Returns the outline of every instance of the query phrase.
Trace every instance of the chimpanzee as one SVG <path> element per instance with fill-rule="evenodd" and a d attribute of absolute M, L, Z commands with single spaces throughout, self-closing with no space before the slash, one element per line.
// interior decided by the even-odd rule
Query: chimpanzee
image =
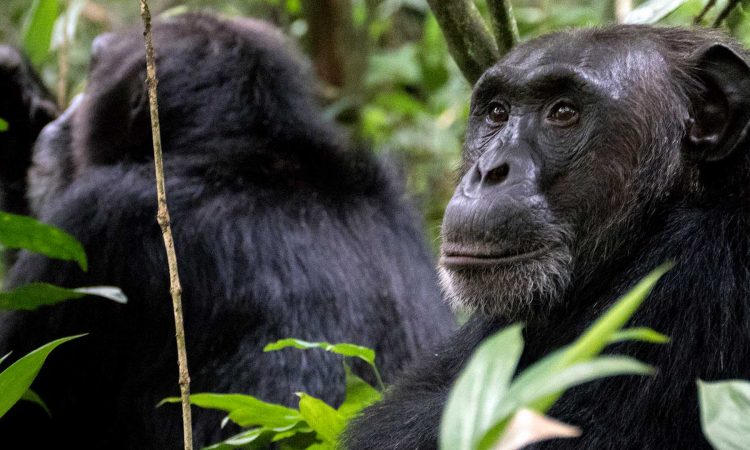
<path fill-rule="evenodd" d="M 314 84 L 307 67 L 273 26 L 249 19 L 222 19 L 192 14 L 166 19 L 154 25 L 162 138 L 169 205 L 181 277 L 192 392 L 248 393 L 267 401 L 296 405 L 295 391 L 305 391 L 334 405 L 344 399 L 343 369 L 338 357 L 321 352 L 262 352 L 263 345 L 285 337 L 355 343 L 375 348 L 384 378 L 391 379 L 407 360 L 452 330 L 450 309 L 440 301 L 438 278 L 416 214 L 388 165 L 350 143 L 341 129 L 326 121 L 311 89 Z M 162 398 L 178 394 L 175 341 L 164 246 L 157 221 L 148 101 L 145 88 L 145 50 L 140 30 L 102 36 L 95 40 L 88 86 L 80 98 L 39 135 L 29 173 L 29 201 L 40 220 L 62 227 L 82 241 L 90 260 L 87 274 L 76 266 L 23 252 L 8 274 L 8 288 L 38 280 L 65 286 L 116 285 L 130 297 L 127 306 L 96 300 L 71 302 L 29 313 L 6 313 L 0 317 L 0 354 L 12 349 L 16 356 L 54 338 L 86 332 L 90 335 L 55 350 L 33 386 L 53 412 L 52 421 L 34 418 L 19 405 L 0 424 L 3 443 L 22 439 L 40 448 L 179 449 L 182 437 L 179 407 L 155 407 Z M 193 411 L 196 449 L 228 435 L 220 430 L 221 414 Z"/>
<path fill-rule="evenodd" d="M 58 110 L 50 94 L 34 71 L 29 61 L 12 47 L 0 45 L 0 86 L 4 99 L 0 104 L 0 118 L 8 125 L 8 129 L 0 132 L 0 204 L 5 211 L 21 214 L 28 213 L 26 199 L 26 170 L 30 163 L 31 154 L 30 150 L 41 129 L 58 115 Z"/>
<path fill-rule="evenodd" d="M 369 408 L 347 432 L 348 449 L 435 449 L 443 406 L 452 383 L 480 341 L 513 321 L 524 321 L 526 345 L 520 369 L 576 338 L 600 314 L 647 273 L 668 260 L 676 264 L 659 282 L 631 323 L 651 327 L 672 337 L 669 345 L 630 343 L 611 346 L 609 351 L 633 356 L 659 368 L 655 377 L 622 377 L 600 380 L 568 391 L 547 414 L 582 428 L 582 438 L 549 441 L 534 448 L 577 449 L 709 449 L 699 426 L 696 379 L 750 378 L 750 145 L 746 137 L 750 121 L 750 70 L 746 53 L 723 35 L 708 31 L 638 26 L 616 27 L 555 33 L 520 45 L 485 73 L 474 87 L 464 150 L 462 178 L 444 216 L 440 269 L 445 290 L 453 302 L 476 313 L 438 352 L 419 360 L 381 403 Z"/>

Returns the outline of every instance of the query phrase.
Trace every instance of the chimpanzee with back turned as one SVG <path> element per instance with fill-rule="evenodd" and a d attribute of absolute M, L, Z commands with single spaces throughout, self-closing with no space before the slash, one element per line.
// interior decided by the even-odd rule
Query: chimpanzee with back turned
<path fill-rule="evenodd" d="M 295 391 L 304 391 L 335 405 L 344 399 L 343 368 L 336 356 L 318 351 L 261 352 L 265 344 L 285 337 L 355 343 L 375 348 L 384 378 L 391 379 L 407 360 L 445 335 L 453 327 L 449 310 L 441 304 L 437 276 L 416 215 L 387 168 L 367 151 L 355 149 L 337 128 L 325 120 L 310 91 L 312 80 L 277 30 L 258 20 L 221 20 L 201 15 L 186 15 L 160 21 L 154 28 L 167 191 L 182 285 L 192 392 L 248 393 L 267 401 L 296 405 Z M 19 355 L 55 338 L 86 332 L 90 335 L 59 348 L 50 356 L 34 386 L 54 414 L 51 422 L 34 408 L 19 405 L 0 421 L 2 443 L 22 441 L 39 448 L 171 449 L 181 447 L 181 418 L 177 406 L 155 406 L 163 398 L 178 394 L 175 344 L 166 257 L 157 219 L 148 102 L 145 87 L 145 53 L 140 30 L 97 38 L 87 88 L 68 110 L 43 130 L 37 141 L 28 180 L 29 207 L 42 220 L 61 227 L 82 241 L 89 257 L 89 272 L 83 273 L 74 265 L 23 253 L 8 273 L 8 288 L 38 280 L 66 286 L 117 285 L 130 297 L 127 306 L 99 300 L 70 302 L 36 311 L 0 314 L 0 353 Z M 228 436 L 220 430 L 221 414 L 193 411 L 196 449 Z M 2 149 L 18 157 L 29 148 L 19 144 Z M 10 116 L 11 128 L 20 125 Z"/>
<path fill-rule="evenodd" d="M 479 341 L 513 321 L 525 321 L 525 347 L 519 370 L 574 339 L 611 304 L 650 271 L 668 260 L 675 263 L 630 322 L 635 326 L 649 326 L 672 337 L 668 346 L 623 342 L 608 349 L 652 364 L 660 370 L 656 376 L 608 378 L 569 390 L 548 413 L 552 417 L 582 428 L 582 437 L 539 444 L 534 448 L 577 449 L 709 449 L 700 429 L 695 380 L 750 378 L 750 145 L 747 134 L 750 124 L 750 71 L 747 53 L 725 36 L 709 31 L 619 25 L 611 28 L 571 31 L 542 37 L 519 46 L 482 76 L 475 86 L 464 150 L 463 176 L 445 213 L 440 267 L 445 290 L 454 303 L 474 311 L 474 317 L 437 352 L 416 363 L 381 403 L 368 409 L 347 432 L 348 449 L 436 449 L 442 410 L 450 387 Z"/>

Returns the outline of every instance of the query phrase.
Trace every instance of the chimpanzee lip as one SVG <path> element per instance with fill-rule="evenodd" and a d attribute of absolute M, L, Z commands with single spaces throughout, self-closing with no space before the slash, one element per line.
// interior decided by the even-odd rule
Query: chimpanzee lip
<path fill-rule="evenodd" d="M 520 262 L 536 258 L 549 251 L 550 246 L 545 246 L 529 252 L 519 253 L 504 252 L 502 253 L 477 253 L 464 249 L 452 249 L 443 253 L 440 258 L 439 264 L 448 269 L 454 270 L 478 268 L 483 268 Z"/>

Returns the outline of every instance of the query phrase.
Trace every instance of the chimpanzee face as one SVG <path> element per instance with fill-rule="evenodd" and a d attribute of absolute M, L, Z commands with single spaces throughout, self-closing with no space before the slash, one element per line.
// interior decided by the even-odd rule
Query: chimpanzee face
<path fill-rule="evenodd" d="M 562 299 L 571 279 L 585 277 L 618 249 L 633 243 L 637 233 L 632 231 L 659 199 L 673 194 L 692 168 L 684 162 L 688 153 L 726 154 L 726 139 L 739 131 L 722 128 L 717 119 L 732 116 L 732 105 L 724 99 L 734 91 L 721 86 L 728 70 L 738 81 L 748 74 L 746 63 L 726 47 L 718 45 L 691 56 L 694 67 L 725 63 L 723 70 L 703 71 L 688 83 L 691 89 L 681 89 L 676 69 L 656 43 L 643 38 L 639 43 L 618 38 L 591 43 L 584 39 L 546 37 L 519 47 L 483 75 L 474 88 L 464 151 L 462 178 L 445 212 L 440 269 L 443 286 L 452 303 L 490 314 L 514 317 L 538 314 Z"/>

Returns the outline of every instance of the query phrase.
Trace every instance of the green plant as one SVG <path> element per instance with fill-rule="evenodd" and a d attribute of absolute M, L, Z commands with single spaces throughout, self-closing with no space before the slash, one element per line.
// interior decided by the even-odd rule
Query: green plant
<path fill-rule="evenodd" d="M 452 424 L 441 428 L 440 444 L 442 449 L 459 450 L 491 449 L 509 431 L 519 426 L 545 427 L 558 430 L 571 430 L 559 424 L 554 424 L 537 417 L 551 407 L 566 389 L 599 378 L 618 375 L 650 375 L 655 369 L 631 358 L 620 356 L 597 356 L 608 344 L 628 340 L 661 343 L 669 342 L 667 337 L 647 328 L 622 328 L 641 304 L 655 284 L 670 266 L 664 265 L 653 271 L 617 302 L 578 339 L 534 364 L 513 379 L 523 348 L 522 326 L 517 324 L 506 328 L 488 339 L 477 349 L 451 391 L 443 417 L 443 424 Z M 345 425 L 364 408 L 381 398 L 380 392 L 352 373 L 345 359 L 346 399 L 337 409 L 305 393 L 297 393 L 299 404 L 297 409 L 265 402 L 249 395 L 204 393 L 191 395 L 192 405 L 227 412 L 226 420 L 248 429 L 206 449 L 214 450 L 266 448 L 270 443 L 276 443 L 283 449 L 334 449 Z M 309 342 L 297 339 L 283 339 L 265 346 L 265 351 L 277 351 L 285 348 L 325 350 L 346 357 L 358 358 L 369 363 L 377 375 L 375 354 L 371 349 L 351 344 L 330 344 L 326 342 Z M 161 403 L 177 403 L 179 398 L 167 398 Z"/>
<path fill-rule="evenodd" d="M 21 249 L 41 254 L 51 258 L 76 262 L 85 272 L 88 267 L 87 259 L 83 248 L 77 240 L 67 233 L 57 228 L 40 222 L 32 218 L 8 213 L 0 211 L 0 245 L 10 249 Z M 52 305 L 70 299 L 76 299 L 91 295 L 106 298 L 121 303 L 126 303 L 127 299 L 120 289 L 107 286 L 85 287 L 71 289 L 59 287 L 45 283 L 34 283 L 22 286 L 10 291 L 0 292 L 0 309 L 32 310 L 42 306 Z"/>
<path fill-rule="evenodd" d="M 447 450 L 483 450 L 494 448 L 508 430 L 512 420 L 519 411 L 530 410 L 543 415 L 568 388 L 599 378 L 620 375 L 649 375 L 654 369 L 631 358 L 620 356 L 597 356 L 608 344 L 624 340 L 637 340 L 655 343 L 667 342 L 668 338 L 647 328 L 621 329 L 641 304 L 661 276 L 670 268 L 668 264 L 653 271 L 617 302 L 578 339 L 537 362 L 513 378 L 523 350 L 522 325 L 513 325 L 488 338 L 476 351 L 452 388 L 443 416 L 440 434 L 440 448 Z"/>
<path fill-rule="evenodd" d="M 39 222 L 29 217 L 0 212 L 0 244 L 9 249 L 22 249 L 42 254 L 52 258 L 77 262 L 83 270 L 87 270 L 87 259 L 81 244 L 70 235 L 59 229 Z M 15 404 L 20 400 L 32 401 L 49 412 L 43 401 L 30 387 L 49 354 L 61 344 L 82 336 L 78 335 L 58 339 L 42 346 L 17 360 L 0 374 L 0 418 Z M 127 302 L 127 298 L 118 288 L 103 286 L 72 289 L 63 288 L 45 283 L 31 283 L 7 292 L 0 292 L 0 310 L 14 309 L 32 310 L 45 305 L 51 305 L 66 300 L 92 295 L 103 297 L 122 303 Z M 0 358 L 0 364 L 10 355 L 10 353 Z"/>
<path fill-rule="evenodd" d="M 58 339 L 44 345 L 24 356 L 0 373 L 0 419 L 4 416 L 10 408 L 20 400 L 27 400 L 39 405 L 49 413 L 48 409 L 42 400 L 30 387 L 49 354 L 60 345 L 71 340 L 79 338 L 84 335 L 78 335 Z M 0 358 L 0 365 L 10 355 L 10 353 Z"/>
<path fill-rule="evenodd" d="M 704 434 L 712 446 L 717 450 L 739 450 L 746 449 L 750 440 L 750 382 L 741 380 L 735 380 L 712 382 L 699 381 L 697 383 L 699 398 L 701 423 Z"/>
<path fill-rule="evenodd" d="M 301 392 L 295 393 L 299 399 L 298 409 L 262 401 L 250 395 L 201 393 L 190 395 L 191 404 L 202 408 L 219 410 L 228 414 L 225 420 L 249 429 L 209 447 L 204 450 L 251 449 L 262 449 L 275 442 L 284 450 L 306 449 L 317 450 L 335 450 L 338 438 L 348 422 L 363 409 L 381 398 L 381 393 L 352 372 L 345 358 L 343 362 L 345 376 L 346 390 L 344 402 L 336 409 L 317 398 Z M 375 352 L 368 348 L 348 343 L 332 344 L 325 342 L 310 342 L 289 338 L 266 345 L 264 351 L 276 351 L 287 348 L 306 350 L 320 349 L 346 357 L 361 359 L 370 365 L 380 383 L 380 376 L 375 364 Z M 160 403 L 178 403 L 181 399 L 171 396 Z"/>

